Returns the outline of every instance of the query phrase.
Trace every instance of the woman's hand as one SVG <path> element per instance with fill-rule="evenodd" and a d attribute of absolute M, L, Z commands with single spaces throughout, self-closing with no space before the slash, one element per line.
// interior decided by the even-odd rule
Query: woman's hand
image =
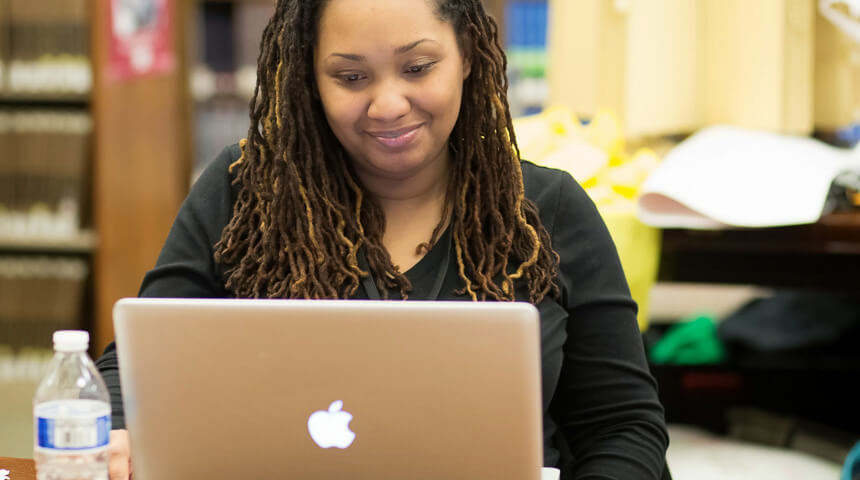
<path fill-rule="evenodd" d="M 131 463 L 128 430 L 124 429 L 119 430 L 113 430 L 110 432 L 109 453 L 109 476 L 110 480 L 128 480 L 132 479 L 132 465 Z"/>

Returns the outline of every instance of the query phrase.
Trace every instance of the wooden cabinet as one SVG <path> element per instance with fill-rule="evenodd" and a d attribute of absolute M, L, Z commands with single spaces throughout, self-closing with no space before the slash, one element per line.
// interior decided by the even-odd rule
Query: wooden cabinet
<path fill-rule="evenodd" d="M 824 424 L 843 431 L 860 432 L 860 419 L 857 415 L 851 387 L 860 372 L 860 359 L 855 348 L 842 342 L 802 350 L 765 352 L 752 350 L 734 352 L 727 360 L 716 365 L 653 365 L 652 370 L 660 384 L 660 395 L 665 407 L 668 421 L 701 425 L 716 431 L 726 431 L 728 409 L 739 406 L 749 406 Z M 826 215 L 817 224 L 791 227 L 714 231 L 664 230 L 659 277 L 660 281 L 731 284 L 748 284 L 786 289 L 800 289 L 812 295 L 846 294 L 854 299 L 860 287 L 860 212 L 845 212 Z M 659 332 L 650 332 L 652 338 L 657 339 Z M 824 296 L 822 301 L 838 297 Z M 827 322 L 822 311 L 820 321 Z"/>

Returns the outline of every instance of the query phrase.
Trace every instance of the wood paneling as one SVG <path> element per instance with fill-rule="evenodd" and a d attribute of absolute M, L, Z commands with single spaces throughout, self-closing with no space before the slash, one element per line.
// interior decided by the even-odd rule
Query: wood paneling
<path fill-rule="evenodd" d="M 94 142 L 94 223 L 99 238 L 94 263 L 94 348 L 98 353 L 113 339 L 112 306 L 118 298 L 136 295 L 144 273 L 153 266 L 180 204 L 187 192 L 190 165 L 189 146 L 189 102 L 186 85 L 183 42 L 189 1 L 173 0 L 172 4 L 173 48 L 177 64 L 175 70 L 169 73 L 119 80 L 110 79 L 106 69 L 109 59 L 109 21 L 104 1 L 96 1 L 93 17 L 93 53 L 95 76 L 93 111 L 96 128 Z"/>
<path fill-rule="evenodd" d="M 4 469 L 9 470 L 9 474 L 7 478 L 17 480 L 36 480 L 36 473 L 34 461 L 32 459 L 16 458 L 0 457 L 0 469 Z"/>

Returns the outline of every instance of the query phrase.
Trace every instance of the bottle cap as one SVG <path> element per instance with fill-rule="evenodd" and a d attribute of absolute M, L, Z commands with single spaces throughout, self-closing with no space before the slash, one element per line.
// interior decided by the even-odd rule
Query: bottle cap
<path fill-rule="evenodd" d="M 54 350 L 61 352 L 77 352 L 87 350 L 89 342 L 89 334 L 87 331 L 77 330 L 62 330 L 54 332 L 53 337 Z"/>

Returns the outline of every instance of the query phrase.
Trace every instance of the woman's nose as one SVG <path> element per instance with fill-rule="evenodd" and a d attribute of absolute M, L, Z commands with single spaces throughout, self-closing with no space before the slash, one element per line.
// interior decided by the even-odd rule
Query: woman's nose
<path fill-rule="evenodd" d="M 397 82 L 382 82 L 374 89 L 372 98 L 367 113 L 369 118 L 375 120 L 382 122 L 389 122 L 397 120 L 411 111 L 411 103 L 404 90 Z"/>

